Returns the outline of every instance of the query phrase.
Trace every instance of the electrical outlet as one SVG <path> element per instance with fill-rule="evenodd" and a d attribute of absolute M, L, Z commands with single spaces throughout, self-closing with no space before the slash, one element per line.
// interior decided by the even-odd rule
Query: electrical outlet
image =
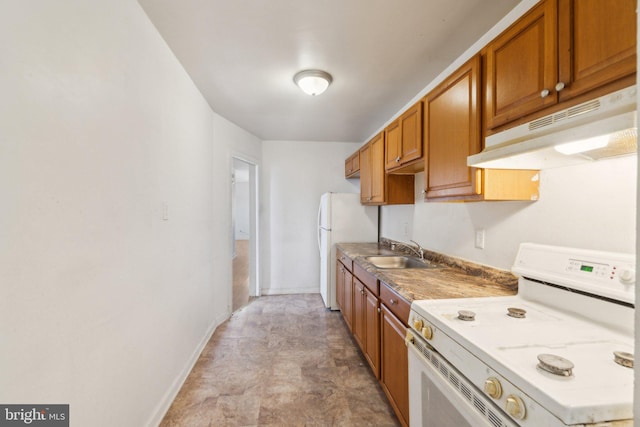
<path fill-rule="evenodd" d="M 480 249 L 484 249 L 485 245 L 485 230 L 483 229 L 477 229 L 475 232 L 475 247 Z"/>
<path fill-rule="evenodd" d="M 408 237 L 409 235 L 408 228 L 408 224 L 406 221 L 403 225 L 403 229 L 404 237 Z"/>

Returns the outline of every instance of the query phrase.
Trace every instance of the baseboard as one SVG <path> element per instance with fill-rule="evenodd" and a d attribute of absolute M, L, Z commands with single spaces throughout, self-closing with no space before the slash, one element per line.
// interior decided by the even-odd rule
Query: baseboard
<path fill-rule="evenodd" d="M 219 325 L 226 321 L 230 316 L 230 312 L 215 319 L 211 326 L 207 331 L 205 335 L 192 354 L 186 365 L 174 381 L 169 389 L 165 394 L 153 413 L 150 420 L 146 425 L 150 427 L 159 425 L 169 409 L 200 356 L 206 345 Z"/>
<path fill-rule="evenodd" d="M 318 286 L 303 288 L 299 287 L 293 288 L 281 288 L 267 289 L 261 288 L 261 295 L 271 295 L 294 294 L 309 294 L 313 293 L 318 294 L 320 293 Z"/>

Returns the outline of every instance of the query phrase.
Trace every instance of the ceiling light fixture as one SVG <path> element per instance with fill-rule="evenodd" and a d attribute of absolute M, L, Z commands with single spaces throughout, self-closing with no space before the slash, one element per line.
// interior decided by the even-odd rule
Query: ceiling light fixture
<path fill-rule="evenodd" d="M 313 96 L 318 95 L 324 92 L 332 81 L 332 76 L 327 72 L 319 70 L 306 70 L 296 73 L 293 79 L 297 86 L 298 86 L 306 93 Z"/>

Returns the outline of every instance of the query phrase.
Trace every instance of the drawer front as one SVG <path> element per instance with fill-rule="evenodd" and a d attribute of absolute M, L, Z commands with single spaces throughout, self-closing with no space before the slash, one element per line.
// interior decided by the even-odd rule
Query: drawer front
<path fill-rule="evenodd" d="M 360 266 L 359 264 L 355 263 L 353 273 L 371 292 L 377 296 L 379 296 L 379 282 L 377 278 L 373 275 Z"/>
<path fill-rule="evenodd" d="M 403 322 L 405 326 L 408 325 L 408 322 L 410 310 L 410 302 L 402 297 L 390 288 L 383 281 L 380 286 L 380 302 L 386 306 L 397 318 Z"/>
<path fill-rule="evenodd" d="M 345 255 L 343 251 L 338 248 L 336 248 L 336 258 L 351 272 L 353 272 L 353 260 L 346 255 Z"/>

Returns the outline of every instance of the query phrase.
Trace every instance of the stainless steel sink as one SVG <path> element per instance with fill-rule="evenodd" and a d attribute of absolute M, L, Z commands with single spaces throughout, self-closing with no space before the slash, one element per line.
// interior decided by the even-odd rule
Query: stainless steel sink
<path fill-rule="evenodd" d="M 407 256 L 369 256 L 364 259 L 378 268 L 385 269 L 399 269 L 422 268 L 434 268 L 435 266 L 415 258 Z"/>

